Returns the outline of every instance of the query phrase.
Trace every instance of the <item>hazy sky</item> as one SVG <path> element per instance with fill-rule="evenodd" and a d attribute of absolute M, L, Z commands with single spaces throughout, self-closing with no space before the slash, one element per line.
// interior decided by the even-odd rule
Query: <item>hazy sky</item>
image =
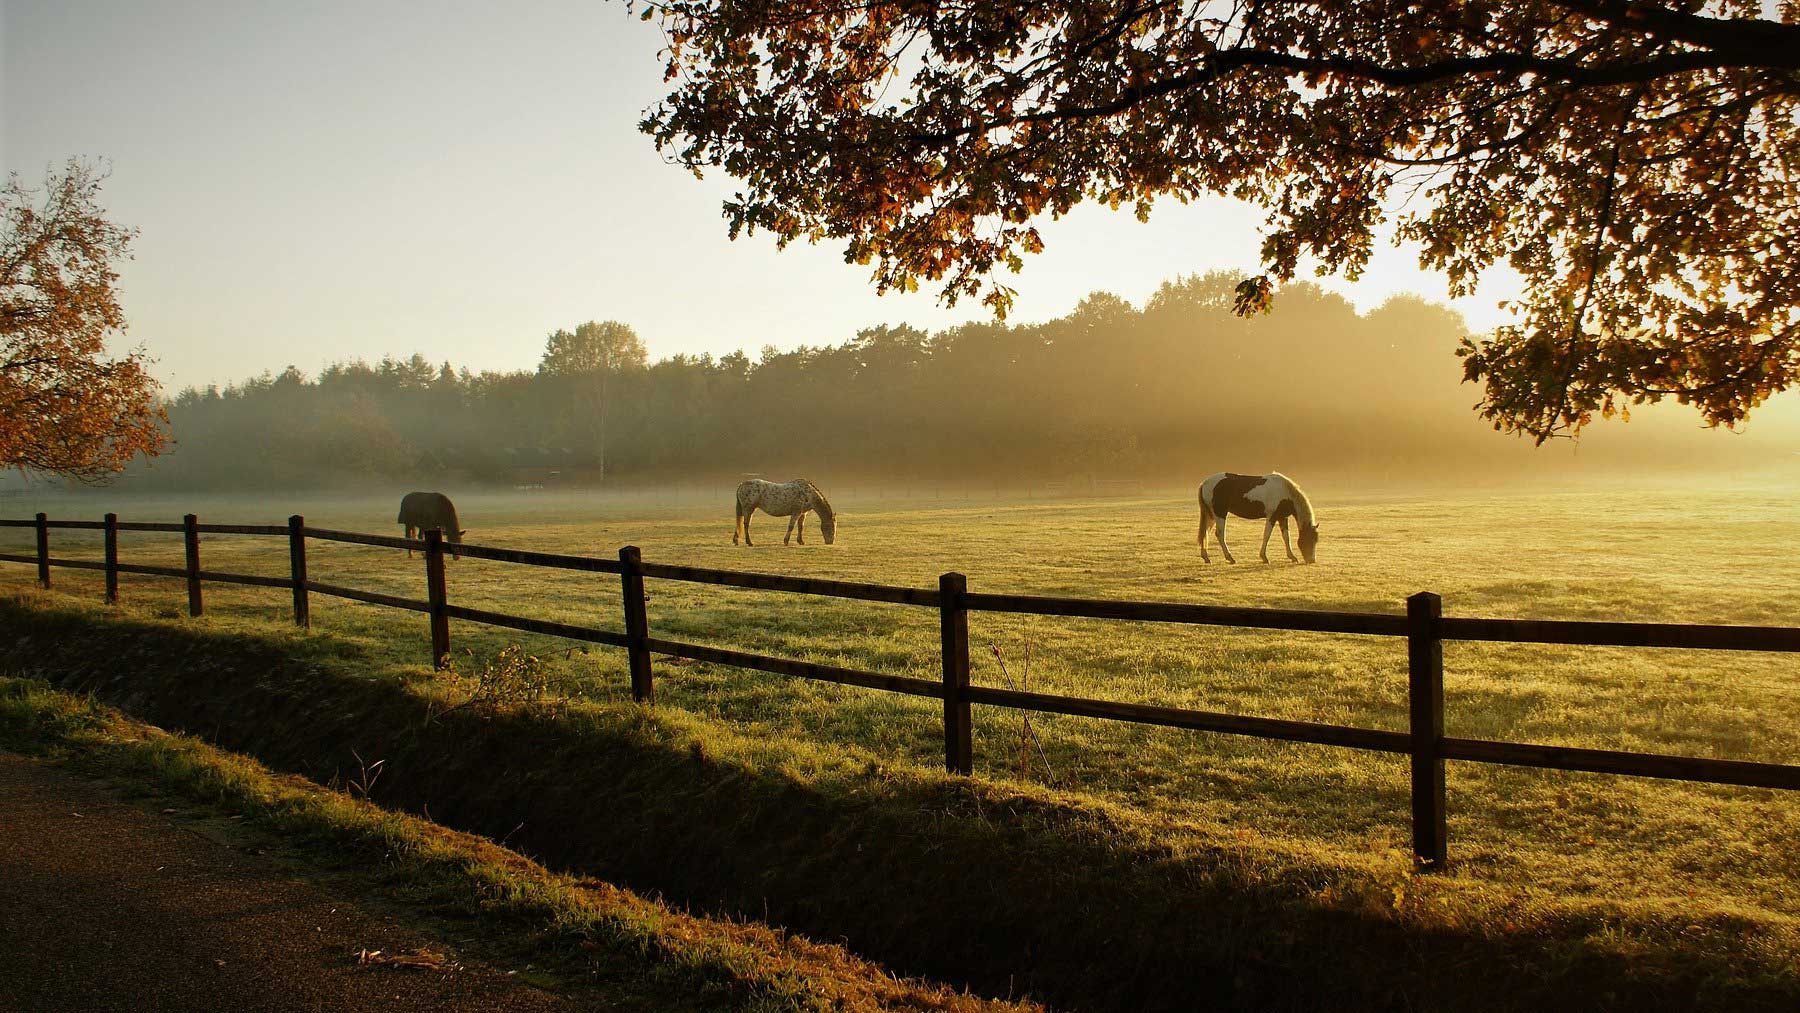
<path fill-rule="evenodd" d="M 864 267 L 843 264 L 841 247 L 797 247 L 779 253 L 766 236 L 728 241 L 718 205 L 732 188 L 724 176 L 700 181 L 664 162 L 634 125 L 662 90 L 658 29 L 627 17 L 621 3 L 448 4 L 47 2 L 0 0 L 0 162 L 33 182 L 72 154 L 110 159 L 113 171 L 103 198 L 116 220 L 142 230 L 122 283 L 131 341 L 146 344 L 173 385 L 221 383 L 292 363 L 311 373 L 329 361 L 415 352 L 482 370 L 535 367 L 547 331 L 593 318 L 630 322 L 657 355 L 843 341 L 863 325 L 910 322 L 930 329 L 987 315 L 973 302 L 946 311 L 931 292 L 877 298 Z M 1159 207 L 1149 224 L 1092 206 L 1043 228 L 1048 252 L 1026 259 L 1015 320 L 1060 316 L 1095 288 L 1141 303 L 1163 278 L 1215 268 L 1255 268 L 1261 212 L 1224 200 Z M 1384 248 L 1361 282 L 1323 281 L 1366 310 L 1401 290 L 1443 299 L 1443 279 L 1417 270 L 1413 252 Z M 1493 326 L 1514 282 L 1496 275 L 1476 297 L 1454 303 L 1478 330 Z"/>

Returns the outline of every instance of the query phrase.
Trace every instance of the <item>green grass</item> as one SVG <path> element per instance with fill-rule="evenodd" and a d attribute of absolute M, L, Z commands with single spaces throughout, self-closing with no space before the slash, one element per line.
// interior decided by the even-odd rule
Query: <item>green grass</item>
<path fill-rule="evenodd" d="M 201 804 L 205 815 L 232 817 L 234 834 L 250 836 L 292 870 L 321 879 L 466 949 L 532 969 L 532 979 L 608 1008 L 783 1011 L 1031 1009 L 1022 1005 L 990 1003 L 921 983 L 900 980 L 834 946 L 822 945 L 762 926 L 697 918 L 604 883 L 557 874 L 494 844 L 272 771 L 249 758 L 136 722 L 114 710 L 32 679 L 0 676 L 0 748 L 41 756 L 110 782 L 131 795 Z"/>
<path fill-rule="evenodd" d="M 98 695 L 164 727 L 185 729 L 326 785 L 356 782 L 367 762 L 383 761 L 371 795 L 381 803 L 510 843 L 554 866 L 664 896 L 689 909 L 752 917 L 850 945 L 902 972 L 965 984 L 988 996 L 1034 995 L 1071 1008 L 1101 1010 L 1312 1009 L 1323 994 L 1344 1008 L 1540 1009 L 1547 1003 L 1643 1008 L 1792 1009 L 1800 994 L 1800 922 L 1771 912 L 1534 894 L 1458 876 L 1413 877 L 1404 851 L 1352 852 L 1263 836 L 1242 825 L 1176 820 L 1094 795 L 1001 779 L 951 777 L 924 764 L 888 762 L 862 748 L 744 733 L 745 725 L 676 708 L 555 698 L 532 701 L 508 680 L 481 680 L 383 661 L 368 640 L 295 629 L 252 614 L 187 618 L 155 604 L 102 609 L 58 591 L 0 598 L 0 665 Z"/>
<path fill-rule="evenodd" d="M 756 548 L 732 547 L 728 496 L 666 504 L 647 498 L 459 496 L 471 542 L 609 556 L 637 543 L 648 560 L 931 587 L 944 570 L 964 571 L 973 590 L 1243 605 L 1401 612 L 1407 593 L 1436 590 L 1450 615 L 1773 624 L 1800 622 L 1800 586 L 1791 564 L 1800 529 L 1789 488 L 1698 489 L 1645 487 L 1377 495 L 1313 488 L 1323 523 L 1319 566 L 1255 563 L 1258 524 L 1232 523 L 1237 566 L 1199 562 L 1190 493 L 1128 501 L 876 501 L 841 495 L 838 544 L 782 547 L 780 521 L 758 517 Z M 1451 864 L 1441 888 L 1482 897 L 1482 911 L 1604 905 L 1675 918 L 1740 917 L 1775 925 L 1800 917 L 1800 798 L 1782 792 L 1454 763 L 1449 770 Z M 1315 862 L 1370 868 L 1403 864 L 1409 835 L 1405 763 L 1377 754 L 1041 715 L 1032 718 L 1063 791 L 1124 810 L 1179 835 L 1196 826 Z M 1447 644 L 1447 728 L 1452 735 L 1789 763 L 1800 762 L 1800 686 L 1791 657 L 1739 653 Z M 976 682 L 1001 684 L 987 646 L 998 644 L 1015 664 L 1030 646 L 1034 690 L 1388 729 L 1405 728 L 1405 645 L 1377 638 L 980 615 L 971 618 Z M 935 703 L 701 664 L 658 664 L 658 704 L 714 720 L 750 739 L 795 744 L 781 761 L 800 772 L 844 760 L 928 771 L 942 758 Z M 935 679 L 938 620 L 931 610 L 650 581 L 653 634 Z M 466 559 L 450 566 L 452 602 L 619 629 L 617 579 Z M 128 519 L 172 519 L 191 509 L 210 521 L 264 522 L 303 509 L 312 524 L 393 533 L 394 496 L 356 501 L 84 501 L 43 505 L 59 518 L 116 509 Z M 546 660 L 567 692 L 605 703 L 625 698 L 627 682 L 621 653 L 457 623 L 452 644 L 478 658 L 517 641 Z M 315 597 L 315 626 L 363 650 L 361 665 L 419 665 L 426 653 L 423 617 Z M 422 598 L 423 566 L 384 549 L 314 544 L 312 578 Z M 1018 714 L 976 708 L 976 773 L 999 782 L 1016 776 Z M 206 568 L 284 574 L 287 550 L 280 540 L 214 536 L 202 544 Z M 280 622 L 286 592 L 209 585 L 208 613 L 222 620 Z M 174 615 L 184 602 L 177 581 L 127 578 L 129 600 Z M 181 558 L 175 538 L 127 533 L 122 558 L 168 564 Z M 57 531 L 53 552 L 97 559 L 97 538 Z M 97 601 L 98 575 L 58 570 L 57 587 Z M 0 587 L 26 587 L 30 567 L 5 565 Z M 29 532 L 9 531 L 7 545 L 27 546 Z"/>

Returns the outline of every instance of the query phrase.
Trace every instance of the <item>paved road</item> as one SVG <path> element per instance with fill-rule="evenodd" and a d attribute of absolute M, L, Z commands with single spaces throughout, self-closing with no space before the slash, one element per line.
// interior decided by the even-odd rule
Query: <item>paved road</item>
<path fill-rule="evenodd" d="M 192 828 L 118 800 L 101 786 L 24 758 L 0 752 L 0 1011 L 173 1010 L 448 1010 L 539 1011 L 572 1009 L 574 1004 L 489 968 L 472 965 L 449 972 L 357 964 L 356 953 L 364 948 L 395 954 L 443 947 L 219 839 L 221 833 Z"/>

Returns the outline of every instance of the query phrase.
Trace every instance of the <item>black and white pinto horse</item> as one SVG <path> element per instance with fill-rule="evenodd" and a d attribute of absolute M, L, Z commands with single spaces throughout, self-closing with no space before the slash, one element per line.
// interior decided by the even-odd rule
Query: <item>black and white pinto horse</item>
<path fill-rule="evenodd" d="M 732 543 L 737 545 L 741 536 L 745 545 L 752 545 L 749 526 L 752 513 L 759 508 L 770 515 L 790 517 L 784 544 L 797 534 L 800 545 L 804 543 L 804 518 L 807 512 L 816 512 L 826 544 L 832 544 L 835 536 L 835 512 L 822 492 L 810 480 L 798 479 L 785 483 L 773 483 L 757 478 L 740 484 L 736 491 L 736 524 Z"/>
<path fill-rule="evenodd" d="M 1265 523 L 1261 546 L 1261 562 L 1268 563 L 1267 548 L 1272 531 L 1279 524 L 1289 561 L 1297 561 L 1289 537 L 1288 518 L 1293 517 L 1299 524 L 1299 548 L 1307 563 L 1314 563 L 1319 530 L 1311 504 L 1301 489 L 1283 474 L 1253 475 L 1218 473 L 1205 479 L 1199 489 L 1200 521 L 1198 539 L 1203 560 L 1211 562 L 1206 546 L 1207 528 L 1215 526 L 1218 543 L 1228 563 L 1236 563 L 1225 540 L 1226 517 L 1232 515 L 1248 519 L 1263 519 Z"/>

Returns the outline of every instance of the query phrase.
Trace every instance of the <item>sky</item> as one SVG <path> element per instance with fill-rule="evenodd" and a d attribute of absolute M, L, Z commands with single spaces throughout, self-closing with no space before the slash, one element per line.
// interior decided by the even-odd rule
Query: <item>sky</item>
<path fill-rule="evenodd" d="M 120 285 L 130 329 L 118 346 L 145 345 L 170 388 L 228 382 L 294 364 L 310 374 L 329 362 L 415 353 L 479 370 L 533 369 L 549 331 L 591 319 L 618 319 L 634 326 L 654 357 L 841 342 L 866 325 L 906 322 L 931 330 L 990 316 L 978 303 L 941 307 L 933 290 L 877 297 L 866 267 L 844 264 L 841 247 L 795 245 L 781 252 L 767 235 L 729 240 L 719 206 L 733 188 L 722 174 L 699 180 L 663 159 L 635 124 L 663 93 L 659 31 L 614 3 L 553 1 L 526 5 L 291 2 L 175 3 L 0 0 L 0 164 L 32 183 L 73 155 L 111 163 L 103 199 L 114 220 L 140 230 Z M 1012 320 L 1060 317 L 1093 290 L 1108 290 L 1139 305 L 1164 279 L 1214 269 L 1256 269 L 1261 211 L 1224 199 L 1159 205 L 1149 223 L 1092 205 L 1041 228 L 1048 248 L 1008 282 L 1020 291 Z M 1319 279 L 1366 311 L 1403 291 L 1450 303 L 1479 331 L 1505 319 L 1496 303 L 1516 295 L 1516 278 L 1497 270 L 1473 297 L 1448 301 L 1443 277 L 1417 269 L 1416 251 L 1383 246 L 1361 280 Z"/>

